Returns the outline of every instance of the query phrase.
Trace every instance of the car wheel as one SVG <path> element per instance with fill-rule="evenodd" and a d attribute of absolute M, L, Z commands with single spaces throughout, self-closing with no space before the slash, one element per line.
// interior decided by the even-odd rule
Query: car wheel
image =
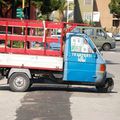
<path fill-rule="evenodd" d="M 110 50 L 111 47 L 109 43 L 107 43 L 103 45 L 103 50 L 106 51 Z"/>
<path fill-rule="evenodd" d="M 99 92 L 108 93 L 106 92 L 111 92 L 114 86 L 114 82 L 112 78 L 107 78 L 105 84 L 102 86 L 96 86 L 97 91 Z"/>
<path fill-rule="evenodd" d="M 28 76 L 24 73 L 13 73 L 10 78 L 9 81 L 10 88 L 12 91 L 19 92 L 23 92 L 27 90 L 29 88 L 30 84 L 30 80 Z"/>

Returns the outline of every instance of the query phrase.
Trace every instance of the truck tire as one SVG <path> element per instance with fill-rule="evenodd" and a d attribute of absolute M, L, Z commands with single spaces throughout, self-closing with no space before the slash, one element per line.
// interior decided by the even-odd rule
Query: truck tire
<path fill-rule="evenodd" d="M 105 51 L 109 51 L 111 47 L 112 46 L 108 43 L 105 43 L 103 46 L 103 50 Z"/>
<path fill-rule="evenodd" d="M 10 78 L 9 81 L 9 85 L 11 90 L 15 92 L 23 92 L 27 91 L 30 85 L 30 80 L 28 76 L 24 73 L 13 73 Z"/>
<path fill-rule="evenodd" d="M 114 82 L 112 78 L 107 78 L 105 84 L 102 86 L 96 86 L 97 91 L 100 92 L 104 93 L 111 92 L 114 86 Z"/>

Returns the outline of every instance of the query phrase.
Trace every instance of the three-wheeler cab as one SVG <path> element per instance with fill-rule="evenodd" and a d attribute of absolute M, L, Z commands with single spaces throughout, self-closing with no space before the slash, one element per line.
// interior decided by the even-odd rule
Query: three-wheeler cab
<path fill-rule="evenodd" d="M 106 64 L 101 54 L 96 47 L 92 41 L 88 36 L 84 34 L 74 33 L 68 33 L 66 36 L 65 44 L 64 59 L 64 71 L 63 80 L 67 82 L 89 85 L 95 85 L 97 89 L 97 90 L 107 92 L 107 91 L 111 91 L 113 88 L 113 83 L 114 85 L 112 78 L 109 78 L 111 77 L 107 75 L 106 68 Z"/>

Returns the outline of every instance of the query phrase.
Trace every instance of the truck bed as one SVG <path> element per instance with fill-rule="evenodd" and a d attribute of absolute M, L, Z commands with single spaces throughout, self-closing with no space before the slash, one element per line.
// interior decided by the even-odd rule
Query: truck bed
<path fill-rule="evenodd" d="M 62 71 L 63 67 L 63 58 L 61 57 L 49 56 L 45 56 L 31 55 L 15 54 L 0 53 L 0 67 L 12 68 L 14 67 L 34 69 L 50 70 Z"/>

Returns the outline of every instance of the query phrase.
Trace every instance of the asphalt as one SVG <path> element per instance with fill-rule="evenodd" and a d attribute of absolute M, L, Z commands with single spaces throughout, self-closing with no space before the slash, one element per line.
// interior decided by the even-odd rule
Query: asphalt
<path fill-rule="evenodd" d="M 21 102 L 21 106 L 16 112 L 16 120 L 72 120 L 72 117 L 70 111 L 70 103 L 69 99 L 71 95 L 71 93 L 67 92 L 65 88 L 65 91 L 64 88 L 52 87 L 41 86 L 38 87 L 34 86 L 36 87 L 32 87 L 28 93 L 25 96 Z"/>

